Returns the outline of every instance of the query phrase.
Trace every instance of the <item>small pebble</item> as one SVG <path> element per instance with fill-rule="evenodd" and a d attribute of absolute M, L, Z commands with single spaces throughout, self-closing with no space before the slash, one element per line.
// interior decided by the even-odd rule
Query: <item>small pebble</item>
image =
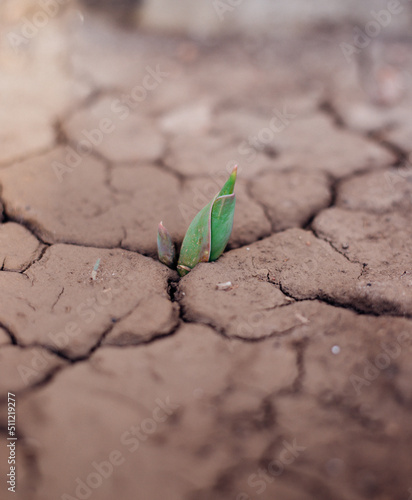
<path fill-rule="evenodd" d="M 336 355 L 340 353 L 341 349 L 338 345 L 334 345 L 331 349 L 331 352 Z"/>
<path fill-rule="evenodd" d="M 231 281 L 227 281 L 229 282 L 219 283 L 216 286 L 217 290 L 226 290 L 231 289 L 233 285 L 232 285 Z"/>
<path fill-rule="evenodd" d="M 296 313 L 295 316 L 300 322 L 301 320 L 302 324 L 306 324 L 310 322 L 310 320 L 304 316 L 299 313 Z"/>

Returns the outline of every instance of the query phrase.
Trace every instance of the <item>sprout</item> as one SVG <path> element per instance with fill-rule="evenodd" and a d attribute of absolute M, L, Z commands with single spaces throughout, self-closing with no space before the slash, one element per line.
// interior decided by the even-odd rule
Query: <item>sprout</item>
<path fill-rule="evenodd" d="M 159 260 L 167 266 L 173 268 L 175 264 L 176 256 L 175 248 L 170 234 L 167 229 L 163 225 L 161 221 L 158 227 L 157 243 Z"/>
<path fill-rule="evenodd" d="M 200 262 L 214 261 L 220 257 L 226 247 L 232 231 L 235 206 L 235 196 L 233 192 L 237 174 L 237 166 L 235 166 L 230 176 L 218 194 L 195 216 L 188 229 L 183 240 L 177 265 L 177 270 L 180 276 L 184 276 Z M 157 236 L 159 261 L 174 269 L 176 256 L 173 241 L 167 229 L 160 222 Z"/>

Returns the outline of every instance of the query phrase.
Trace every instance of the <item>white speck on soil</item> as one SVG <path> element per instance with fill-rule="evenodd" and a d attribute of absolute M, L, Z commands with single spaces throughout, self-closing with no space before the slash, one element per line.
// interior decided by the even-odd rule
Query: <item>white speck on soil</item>
<path fill-rule="evenodd" d="M 299 313 L 297 313 L 296 312 L 295 317 L 304 324 L 306 324 L 310 322 L 310 320 L 304 316 Z"/>
<path fill-rule="evenodd" d="M 227 290 L 232 288 L 232 286 L 233 286 L 231 281 L 227 281 L 229 282 L 219 283 L 216 286 L 217 290 Z"/>

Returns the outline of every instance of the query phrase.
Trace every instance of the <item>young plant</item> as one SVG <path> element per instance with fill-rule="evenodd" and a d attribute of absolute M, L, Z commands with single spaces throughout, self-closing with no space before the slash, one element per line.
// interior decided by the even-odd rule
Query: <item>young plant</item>
<path fill-rule="evenodd" d="M 235 205 L 235 197 L 233 193 L 237 174 L 237 166 L 235 166 L 230 176 L 218 194 L 195 216 L 188 229 L 183 240 L 176 269 L 181 277 L 189 272 L 200 262 L 207 262 L 217 260 L 223 252 L 228 242 L 232 231 Z M 171 236 L 161 222 L 158 228 L 157 244 L 159 260 L 169 267 L 176 268 L 176 252 Z"/>

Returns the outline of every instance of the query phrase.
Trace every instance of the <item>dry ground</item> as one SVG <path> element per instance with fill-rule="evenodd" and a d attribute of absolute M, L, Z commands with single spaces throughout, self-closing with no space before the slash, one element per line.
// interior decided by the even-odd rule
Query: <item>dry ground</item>
<path fill-rule="evenodd" d="M 4 42 L 0 54 L 2 100 L 0 166 L 2 221 L 0 225 L 0 277 L 1 497 L 22 500 L 114 500 L 259 500 L 408 500 L 412 483 L 412 289 L 411 244 L 412 173 L 408 161 L 412 152 L 410 46 L 405 41 L 387 45 L 399 72 L 373 66 L 378 84 L 363 78 L 365 60 L 347 62 L 339 46 L 349 35 L 317 32 L 292 40 L 231 39 L 212 43 L 126 32 L 76 11 L 68 11 L 15 50 Z M 191 217 L 216 191 L 234 162 L 240 165 L 235 224 L 229 250 L 216 263 L 202 264 L 182 279 L 155 260 L 156 226 L 161 219 L 180 242 Z M 16 495 L 7 492 L 6 392 L 18 395 L 18 486 Z M 230 290 L 216 290 L 216 284 L 230 280 Z M 372 99 L 386 101 L 386 106 L 372 104 Z M 3 39 L 11 30 L 3 26 Z"/>

